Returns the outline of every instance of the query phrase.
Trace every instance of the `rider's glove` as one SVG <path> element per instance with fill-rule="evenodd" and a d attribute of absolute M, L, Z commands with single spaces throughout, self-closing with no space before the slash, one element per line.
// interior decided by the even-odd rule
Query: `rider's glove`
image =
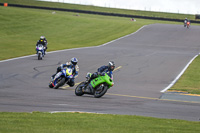
<path fill-rule="evenodd" d="M 101 72 L 97 72 L 97 75 L 101 75 Z"/>
<path fill-rule="evenodd" d="M 60 68 L 63 69 L 63 64 L 62 65 L 61 63 Z"/>
<path fill-rule="evenodd" d="M 60 65 L 57 69 L 57 73 L 61 71 L 61 67 Z"/>

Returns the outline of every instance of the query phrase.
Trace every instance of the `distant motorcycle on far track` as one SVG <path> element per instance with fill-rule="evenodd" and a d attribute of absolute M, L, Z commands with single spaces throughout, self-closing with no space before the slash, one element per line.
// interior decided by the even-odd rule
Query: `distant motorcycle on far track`
<path fill-rule="evenodd" d="M 190 22 L 188 20 L 187 24 L 187 28 L 191 27 L 190 26 Z"/>
<path fill-rule="evenodd" d="M 190 21 L 184 20 L 184 27 L 185 27 L 189 28 L 190 26 Z"/>
<path fill-rule="evenodd" d="M 38 56 L 38 60 L 42 60 L 42 59 L 44 56 L 44 49 L 45 49 L 43 45 L 42 44 L 38 44 L 38 46 L 36 46 L 37 56 Z"/>
<path fill-rule="evenodd" d="M 187 25 L 187 20 L 184 20 L 184 27 L 188 26 Z"/>

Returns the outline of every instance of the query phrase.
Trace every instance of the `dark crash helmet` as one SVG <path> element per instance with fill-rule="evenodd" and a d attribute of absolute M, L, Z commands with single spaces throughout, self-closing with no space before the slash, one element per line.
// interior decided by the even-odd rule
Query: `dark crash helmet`
<path fill-rule="evenodd" d="M 115 68 L 115 66 L 114 61 L 110 61 L 108 65 L 108 69 L 109 71 L 113 71 Z"/>
<path fill-rule="evenodd" d="M 71 59 L 71 63 L 74 65 L 76 65 L 78 63 L 78 59 L 74 57 Z"/>

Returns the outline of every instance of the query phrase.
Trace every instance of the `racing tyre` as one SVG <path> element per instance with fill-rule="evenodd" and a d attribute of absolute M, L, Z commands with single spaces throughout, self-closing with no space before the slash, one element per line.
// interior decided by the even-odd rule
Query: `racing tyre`
<path fill-rule="evenodd" d="M 81 96 L 85 93 L 82 91 L 82 89 L 85 85 L 85 83 L 83 82 L 81 83 L 76 87 L 75 92 L 76 96 Z"/>
<path fill-rule="evenodd" d="M 42 54 L 40 52 L 38 55 L 38 60 L 42 60 Z"/>
<path fill-rule="evenodd" d="M 52 82 L 49 83 L 49 88 L 53 88 Z"/>
<path fill-rule="evenodd" d="M 96 98 L 99 98 L 103 96 L 107 91 L 108 90 L 108 86 L 103 84 L 101 84 L 97 87 L 96 88 L 94 94 L 95 99 Z"/>
<path fill-rule="evenodd" d="M 55 84 L 54 89 L 58 89 L 60 86 L 64 85 L 65 81 L 65 78 L 62 78 L 62 79 L 58 81 L 56 85 Z"/>

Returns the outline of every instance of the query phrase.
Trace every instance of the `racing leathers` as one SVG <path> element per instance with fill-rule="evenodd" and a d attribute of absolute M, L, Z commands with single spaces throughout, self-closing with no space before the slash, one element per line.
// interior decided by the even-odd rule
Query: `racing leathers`
<path fill-rule="evenodd" d="M 47 43 L 48 45 L 46 38 L 43 40 L 41 40 L 41 39 L 37 41 L 36 46 L 36 47 L 40 44 L 42 44 L 44 48 L 44 54 L 47 54 L 45 53 L 47 49 Z"/>
<path fill-rule="evenodd" d="M 99 67 L 97 71 L 101 73 L 107 73 L 110 78 L 113 79 L 113 72 L 107 68 L 110 68 L 107 66 L 101 66 L 100 69 Z"/>
<path fill-rule="evenodd" d="M 188 20 L 189 19 L 185 19 L 184 22 L 184 27 L 186 27 Z"/>

